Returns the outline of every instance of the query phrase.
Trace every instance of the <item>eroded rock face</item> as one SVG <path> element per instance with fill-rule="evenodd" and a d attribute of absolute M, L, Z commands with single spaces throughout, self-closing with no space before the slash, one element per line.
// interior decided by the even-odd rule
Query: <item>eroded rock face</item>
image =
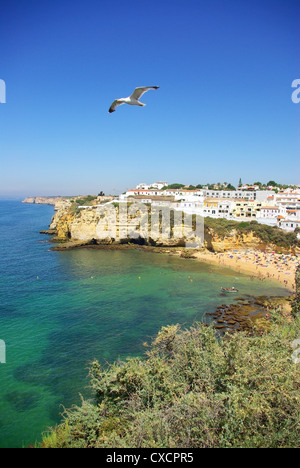
<path fill-rule="evenodd" d="M 58 213 L 56 221 L 57 237 L 62 240 L 65 239 L 69 239 L 85 241 L 89 241 L 93 239 L 97 238 L 97 225 L 99 221 L 99 217 L 96 212 L 96 210 L 82 210 L 78 213 L 73 213 L 67 210 L 63 212 L 62 216 L 60 218 Z"/>
<path fill-rule="evenodd" d="M 160 221 L 151 219 L 149 213 L 143 213 L 137 212 L 124 218 L 119 212 L 119 208 L 111 209 L 112 205 L 104 206 L 101 210 L 96 207 L 84 209 L 73 208 L 70 201 L 61 199 L 56 201 L 55 207 L 56 211 L 50 226 L 50 230 L 56 231 L 58 241 L 72 241 L 76 242 L 80 241 L 88 243 L 94 241 L 100 244 L 116 244 L 130 242 L 146 245 L 161 247 L 185 247 L 187 240 L 184 236 L 180 237 L 178 235 L 174 237 L 166 235 L 161 230 Z M 246 250 L 248 249 L 264 251 L 270 249 L 277 251 L 279 250 L 284 253 L 290 253 L 290 250 L 284 249 L 272 244 L 268 244 L 257 237 L 251 232 L 241 234 L 234 229 L 229 233 L 223 237 L 214 232 L 212 228 L 207 228 L 205 232 L 204 243 L 202 238 L 196 236 L 193 240 L 196 248 L 204 248 L 216 252 L 223 252 L 235 250 Z M 114 227 L 114 229 L 108 229 L 106 234 L 100 233 L 99 225 L 102 223 L 102 227 L 106 224 Z M 137 225 L 140 233 L 139 238 L 134 237 L 132 233 Z M 293 253 L 299 253 L 298 247 Z"/>
<path fill-rule="evenodd" d="M 269 250 L 286 254 L 293 254 L 300 255 L 300 248 L 296 247 L 286 248 L 277 246 L 277 245 L 265 242 L 263 240 L 256 236 L 254 232 L 250 232 L 241 234 L 234 229 L 227 235 L 223 237 L 221 237 L 210 228 L 209 228 L 205 235 L 205 248 L 211 251 L 221 253 L 229 251 L 240 250 L 255 250 L 264 251 Z"/>
<path fill-rule="evenodd" d="M 160 234 L 160 230 L 157 224 L 153 223 L 151 230 L 148 220 L 148 214 L 142 215 L 137 223 L 135 216 L 131 215 L 126 222 L 116 212 L 104 209 L 102 212 L 94 208 L 81 210 L 73 212 L 66 208 L 60 210 L 53 218 L 50 228 L 56 229 L 57 237 L 59 241 L 65 240 L 82 241 L 88 242 L 95 241 L 100 244 L 114 244 L 130 242 L 145 245 L 162 247 L 166 246 L 173 247 L 184 247 L 187 240 L 183 237 L 179 238 L 168 237 L 168 235 Z M 194 238 L 193 241 L 197 241 L 202 244 L 202 240 Z M 136 228 L 137 226 L 139 235 L 136 235 Z"/>
<path fill-rule="evenodd" d="M 246 249 L 250 249 L 265 250 L 266 244 L 260 239 L 254 235 L 254 233 L 250 232 L 246 234 L 240 234 L 235 231 L 237 230 L 232 230 L 228 236 L 221 237 L 210 228 L 206 234 L 205 239 L 206 247 L 210 250 L 217 252 L 224 252 L 228 251 Z"/>
<path fill-rule="evenodd" d="M 61 197 L 28 197 L 23 200 L 22 203 L 37 204 L 55 205 L 59 203 L 65 203 L 69 200 L 67 198 Z"/>
<path fill-rule="evenodd" d="M 35 202 L 35 197 L 29 197 L 25 198 L 22 202 L 23 203 L 34 204 Z"/>

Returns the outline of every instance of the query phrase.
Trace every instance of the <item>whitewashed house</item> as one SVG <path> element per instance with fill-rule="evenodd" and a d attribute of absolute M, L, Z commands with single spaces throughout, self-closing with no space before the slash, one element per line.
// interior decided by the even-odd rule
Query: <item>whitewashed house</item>
<path fill-rule="evenodd" d="M 257 218 L 257 221 L 262 224 L 265 224 L 271 226 L 276 226 L 278 221 L 278 217 L 281 216 L 283 219 L 286 215 L 286 209 L 284 208 L 275 206 L 270 204 L 271 205 L 266 205 L 261 207 L 260 214 Z"/>
<path fill-rule="evenodd" d="M 278 224 L 276 225 L 282 229 L 283 229 L 288 232 L 293 232 L 296 230 L 294 229 L 300 228 L 300 219 L 299 221 L 290 219 L 282 219 L 282 217 L 279 217 L 278 220 Z"/>
<path fill-rule="evenodd" d="M 168 186 L 168 182 L 164 181 L 160 181 L 162 182 L 156 182 L 151 184 L 150 187 L 153 188 L 160 190 L 164 187 Z"/>
<path fill-rule="evenodd" d="M 161 196 L 165 194 L 166 196 L 166 193 L 165 192 L 160 190 L 146 189 L 131 189 L 126 191 L 126 197 L 141 196 Z"/>
<path fill-rule="evenodd" d="M 136 188 L 136 189 L 140 190 L 139 189 L 143 190 L 147 190 L 151 187 L 147 184 L 145 183 L 141 183 L 137 185 Z"/>
<path fill-rule="evenodd" d="M 232 219 L 233 213 L 235 206 L 235 200 L 220 199 L 210 198 L 205 198 L 203 206 L 203 217 L 223 218 Z"/>
<path fill-rule="evenodd" d="M 277 220 L 277 217 L 280 215 L 285 215 L 285 210 L 282 210 L 282 208 L 274 206 L 262 206 L 261 211 L 260 217 L 264 219 L 273 219 Z"/>
<path fill-rule="evenodd" d="M 276 201 L 276 205 L 280 207 L 284 207 L 284 208 L 292 210 L 299 210 L 300 208 L 300 195 L 295 193 L 296 194 L 279 194 L 274 197 Z"/>
<path fill-rule="evenodd" d="M 275 192 L 265 191 L 261 190 L 249 191 L 238 190 L 234 191 L 218 190 L 203 190 L 203 195 L 207 198 L 214 198 L 241 199 L 250 200 L 265 201 L 271 196 L 275 194 Z"/>
<path fill-rule="evenodd" d="M 168 182 L 164 181 L 160 181 L 162 182 L 155 182 L 151 184 L 141 183 L 136 186 L 136 189 L 139 190 L 143 190 L 154 189 L 161 190 L 163 187 L 168 186 Z"/>

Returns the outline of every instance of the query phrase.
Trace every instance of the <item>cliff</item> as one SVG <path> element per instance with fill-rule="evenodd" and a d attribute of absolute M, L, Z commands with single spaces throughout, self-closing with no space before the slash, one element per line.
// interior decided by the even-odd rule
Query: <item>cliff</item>
<path fill-rule="evenodd" d="M 70 200 L 70 198 L 68 197 L 26 197 L 22 202 L 22 203 L 35 204 L 58 205 L 56 204 L 63 203 L 64 203 Z"/>
<path fill-rule="evenodd" d="M 107 207 L 103 207 L 102 211 L 94 208 L 86 209 L 70 209 L 66 208 L 59 210 L 53 218 L 50 229 L 56 229 L 56 236 L 54 240 L 61 242 L 68 241 L 108 245 L 115 244 L 137 243 L 137 244 L 157 246 L 184 246 L 188 239 L 184 236 L 179 238 L 169 237 L 159 232 L 161 228 L 161 223 L 159 219 L 155 220 L 148 217 L 148 213 L 139 213 L 128 215 L 125 220 L 117 207 L 110 205 Z M 139 236 L 136 235 L 135 224 L 139 224 L 138 228 Z M 193 241 L 201 243 L 201 239 L 193 237 Z"/>
<path fill-rule="evenodd" d="M 271 243 L 264 242 L 263 240 L 256 236 L 254 232 L 242 233 L 237 232 L 235 229 L 231 230 L 227 235 L 221 236 L 215 232 L 213 228 L 208 227 L 206 231 L 205 240 L 205 247 L 209 250 L 215 252 L 223 252 L 237 250 L 246 250 L 250 249 L 255 250 L 259 250 L 263 251 L 273 249 L 271 250 L 277 251 L 279 247 Z"/>
<path fill-rule="evenodd" d="M 50 226 L 51 233 L 55 232 L 56 236 L 53 241 L 66 242 L 77 244 L 103 244 L 107 245 L 133 243 L 145 245 L 164 247 L 185 247 L 189 241 L 197 248 L 204 248 L 214 252 L 221 252 L 252 249 L 264 251 L 270 249 L 278 252 L 300 254 L 299 243 L 292 236 L 278 229 L 255 224 L 245 227 L 236 223 L 225 223 L 226 220 L 213 220 L 205 218 L 203 235 L 198 234 L 192 238 L 184 235 L 171 236 L 165 235 L 160 218 L 151 218 L 149 206 L 147 212 L 142 213 L 138 212 L 127 214 L 126 220 L 120 212 L 118 205 L 104 205 L 102 209 L 92 208 L 82 209 L 70 203 L 55 204 L 56 212 Z M 132 231 L 137 225 L 139 229 L 139 237 L 132 235 Z M 175 230 L 174 223 L 171 227 L 171 233 Z M 115 229 L 109 229 L 115 225 Z"/>

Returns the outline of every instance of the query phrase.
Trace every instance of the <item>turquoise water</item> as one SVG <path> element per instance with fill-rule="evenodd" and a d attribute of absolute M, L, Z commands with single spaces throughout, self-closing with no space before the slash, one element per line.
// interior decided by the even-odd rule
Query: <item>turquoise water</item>
<path fill-rule="evenodd" d="M 16 202 L 0 202 L 0 338 L 6 342 L 7 364 L 0 364 L 0 447 L 18 447 L 39 441 L 44 430 L 60 421 L 61 404 L 67 407 L 80 402 L 79 394 L 88 395 L 88 364 L 95 358 L 103 362 L 144 354 L 143 343 L 155 335 L 163 325 L 179 323 L 184 326 L 189 326 L 195 321 L 206 320 L 205 313 L 214 311 L 217 305 L 232 302 L 232 297 L 220 297 L 220 287 L 238 286 L 241 295 L 252 294 L 288 295 L 287 291 L 270 283 L 249 280 L 247 276 L 225 269 L 209 266 L 198 262 L 135 250 L 129 251 L 106 251 L 85 249 L 65 252 L 52 252 L 47 237 L 39 234 L 39 230 L 48 228 L 53 212 L 53 207 L 38 205 L 27 205 Z"/>

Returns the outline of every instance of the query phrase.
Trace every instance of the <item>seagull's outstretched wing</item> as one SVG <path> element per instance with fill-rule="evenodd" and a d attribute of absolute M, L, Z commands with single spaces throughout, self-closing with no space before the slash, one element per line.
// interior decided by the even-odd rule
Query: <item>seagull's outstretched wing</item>
<path fill-rule="evenodd" d="M 152 86 L 154 87 L 137 87 L 134 91 L 130 97 L 131 99 L 135 100 L 139 100 L 142 95 L 146 92 L 152 89 L 157 89 L 160 87 L 156 86 Z"/>
<path fill-rule="evenodd" d="M 125 103 L 121 101 L 117 99 L 117 100 L 114 101 L 111 106 L 109 110 L 109 113 L 115 112 L 116 108 L 117 107 Z"/>

